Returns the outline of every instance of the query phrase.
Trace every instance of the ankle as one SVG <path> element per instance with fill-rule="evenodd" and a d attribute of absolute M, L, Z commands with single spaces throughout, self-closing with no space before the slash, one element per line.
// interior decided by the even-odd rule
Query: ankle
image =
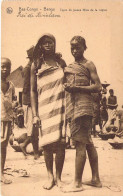
<path fill-rule="evenodd" d="M 48 179 L 52 181 L 54 180 L 54 178 L 53 174 L 48 174 Z"/>
<path fill-rule="evenodd" d="M 82 186 L 82 182 L 80 180 L 76 180 L 75 182 L 74 180 L 74 186 L 78 187 Z"/>
<path fill-rule="evenodd" d="M 57 177 L 56 175 L 56 182 L 57 182 L 61 181 L 61 177 Z"/>
<path fill-rule="evenodd" d="M 100 180 L 99 176 L 95 176 L 91 178 L 93 179 L 90 181 L 95 182 L 100 182 Z"/>

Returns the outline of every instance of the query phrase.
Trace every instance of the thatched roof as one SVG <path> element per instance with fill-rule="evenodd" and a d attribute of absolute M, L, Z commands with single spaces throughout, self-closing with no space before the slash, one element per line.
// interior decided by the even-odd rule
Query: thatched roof
<path fill-rule="evenodd" d="M 12 71 L 8 78 L 8 80 L 12 82 L 14 84 L 15 88 L 23 88 L 23 80 L 24 82 L 23 73 L 23 66 L 18 67 L 15 71 L 14 69 L 13 73 Z"/>

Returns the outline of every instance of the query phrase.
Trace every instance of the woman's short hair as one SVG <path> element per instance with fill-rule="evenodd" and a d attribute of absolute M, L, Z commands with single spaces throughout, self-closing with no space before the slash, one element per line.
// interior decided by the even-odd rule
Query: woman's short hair
<path fill-rule="evenodd" d="M 74 40 L 83 45 L 85 50 L 87 49 L 86 42 L 84 38 L 80 36 L 74 36 L 71 40 L 70 42 L 71 44 L 73 40 L 74 42 Z"/>

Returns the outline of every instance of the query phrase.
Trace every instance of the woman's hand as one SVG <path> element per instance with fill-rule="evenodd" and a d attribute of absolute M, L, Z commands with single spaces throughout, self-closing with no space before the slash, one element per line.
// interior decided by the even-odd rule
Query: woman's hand
<path fill-rule="evenodd" d="M 77 87 L 75 85 L 67 83 L 64 83 L 64 89 L 70 93 L 75 92 L 77 91 Z"/>
<path fill-rule="evenodd" d="M 34 116 L 33 119 L 33 123 L 34 127 L 40 127 L 41 125 L 41 121 L 39 117 L 38 116 Z"/>
<path fill-rule="evenodd" d="M 70 93 L 71 91 L 71 85 L 68 83 L 64 83 L 64 89 Z"/>

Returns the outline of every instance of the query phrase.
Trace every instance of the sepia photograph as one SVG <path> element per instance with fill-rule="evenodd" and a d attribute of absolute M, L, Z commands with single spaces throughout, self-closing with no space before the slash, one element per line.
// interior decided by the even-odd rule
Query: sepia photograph
<path fill-rule="evenodd" d="M 3 0 L 1 3 L 1 112 L 0 116 L 1 122 L 1 186 L 1 196 L 72 196 L 75 194 L 78 196 L 123 196 L 123 86 L 123 65 L 122 61 L 123 45 L 123 0 L 14 0 Z"/>

